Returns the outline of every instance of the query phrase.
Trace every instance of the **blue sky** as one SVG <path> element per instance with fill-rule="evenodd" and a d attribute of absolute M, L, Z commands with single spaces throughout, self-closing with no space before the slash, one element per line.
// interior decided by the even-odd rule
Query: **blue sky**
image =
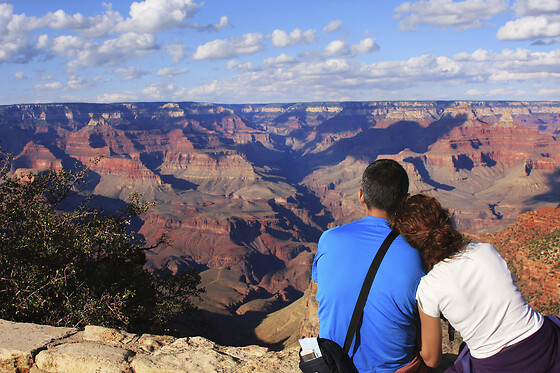
<path fill-rule="evenodd" d="M 220 103 L 257 103 L 323 101 L 419 100 L 558 100 L 560 96 L 560 0 L 423 0 L 419 1 L 333 0 L 112 0 L 0 0 L 0 104 L 62 102 L 192 101 Z"/>

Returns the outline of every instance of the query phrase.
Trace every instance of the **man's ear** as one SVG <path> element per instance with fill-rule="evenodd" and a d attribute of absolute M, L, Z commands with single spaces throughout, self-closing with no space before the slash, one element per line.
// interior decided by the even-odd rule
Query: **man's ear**
<path fill-rule="evenodd" d="M 366 203 L 363 195 L 363 191 L 360 187 L 359 192 L 359 200 L 362 205 L 366 206 Z"/>

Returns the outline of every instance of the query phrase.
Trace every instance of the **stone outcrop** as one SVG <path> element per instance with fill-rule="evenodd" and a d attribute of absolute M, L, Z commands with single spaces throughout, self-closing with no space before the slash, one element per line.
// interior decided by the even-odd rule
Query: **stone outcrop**
<path fill-rule="evenodd" d="M 220 346 L 202 337 L 179 338 L 149 334 L 137 335 L 113 329 L 96 326 L 86 326 L 84 330 L 13 322 L 0 320 L 0 372 L 7 373 L 69 373 L 100 372 L 114 373 L 199 372 L 203 373 L 214 372 L 224 373 L 231 372 L 298 372 L 298 348 L 292 348 L 280 351 L 271 351 L 264 347 L 255 346 L 237 347 Z"/>
<path fill-rule="evenodd" d="M 53 341 L 65 338 L 74 334 L 77 330 L 69 328 L 59 328 L 48 326 L 30 324 L 16 323 L 0 320 L 0 370 L 3 372 L 28 372 L 34 363 L 34 359 L 37 353 L 46 346 Z"/>
<path fill-rule="evenodd" d="M 527 300 L 531 305 L 545 315 L 556 315 L 560 314 L 560 263 L 558 258 L 560 230 L 560 208 L 547 208 L 528 212 L 519 216 L 515 223 L 507 229 L 494 233 L 485 234 L 475 238 L 479 240 L 492 243 L 506 260 L 509 268 L 515 278 L 517 284 Z"/>

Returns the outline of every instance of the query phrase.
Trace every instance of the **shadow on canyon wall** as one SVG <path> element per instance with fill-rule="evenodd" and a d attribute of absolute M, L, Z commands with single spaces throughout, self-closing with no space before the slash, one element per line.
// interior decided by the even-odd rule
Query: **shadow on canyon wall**
<path fill-rule="evenodd" d="M 437 189 L 448 191 L 455 189 L 455 187 L 440 183 L 432 179 L 428 171 L 425 166 L 424 162 L 418 157 L 407 157 L 402 161 L 410 163 L 414 165 L 421 178 L 423 182 Z"/>
<path fill-rule="evenodd" d="M 419 153 L 424 153 L 440 138 L 446 135 L 454 128 L 462 125 L 467 119 L 467 115 L 461 115 L 454 117 L 445 117 L 431 123 L 428 127 L 424 127 L 417 122 L 411 121 L 400 121 L 386 128 L 364 128 L 367 123 L 360 127 L 356 123 L 355 127 L 363 129 L 356 134 L 347 138 L 342 138 L 325 150 L 315 153 L 311 153 L 314 147 L 319 146 L 322 139 L 309 144 L 303 154 L 299 156 L 300 160 L 291 164 L 290 171 L 295 167 L 295 172 L 290 173 L 295 176 L 295 181 L 301 181 L 301 179 L 315 170 L 325 166 L 330 166 L 338 164 L 343 161 L 346 157 L 350 156 L 358 160 L 369 162 L 375 159 L 380 155 L 395 155 L 406 149 Z M 317 129 L 318 133 L 322 131 L 321 125 Z M 327 124 L 330 130 L 332 124 Z"/>
<path fill-rule="evenodd" d="M 267 316 L 266 312 L 250 311 L 240 315 L 233 314 L 229 315 L 198 309 L 187 315 L 181 315 L 169 326 L 179 336 L 183 337 L 192 336 L 202 336 L 218 344 L 237 347 L 241 346 L 256 345 L 263 346 L 275 351 L 279 351 L 285 348 L 284 344 L 289 337 L 273 342 L 265 341 L 258 337 L 255 331 Z M 279 304 L 272 312 L 283 307 Z"/>
<path fill-rule="evenodd" d="M 259 142 L 226 145 L 226 147 L 244 154 L 253 165 L 260 167 L 268 167 L 274 170 L 276 175 L 264 175 L 273 181 L 277 181 L 279 176 L 283 177 L 293 185 L 299 184 L 305 176 L 323 167 L 337 165 L 349 156 L 361 161 L 369 162 L 375 159 L 380 155 L 392 155 L 397 154 L 406 149 L 421 154 L 426 152 L 439 138 L 443 137 L 456 127 L 463 125 L 467 119 L 467 115 L 447 116 L 433 122 L 426 126 L 422 126 L 419 122 L 403 120 L 395 123 L 385 128 L 376 128 L 376 122 L 371 118 L 365 115 L 349 114 L 344 110 L 332 118 L 326 120 L 314 128 L 293 130 L 289 135 L 280 135 L 270 134 L 271 143 L 274 148 L 266 147 Z M 316 131 L 316 139 L 308 143 L 300 150 L 294 150 L 288 144 L 290 139 L 298 139 L 305 142 L 303 134 L 308 132 Z M 458 167 L 469 168 L 468 164 L 457 159 Z M 447 190 L 451 187 L 433 182 L 435 186 Z M 321 151 L 315 150 L 326 145 L 329 147 Z M 299 118 L 305 120 L 303 110 Z M 283 119 L 281 114 L 275 121 Z"/>
<path fill-rule="evenodd" d="M 555 171 L 551 173 L 546 175 L 546 183 L 549 188 L 549 192 L 543 193 L 535 196 L 526 201 L 527 205 L 531 206 L 543 202 L 549 202 L 558 203 L 558 207 L 560 207 L 560 169 L 556 169 Z"/>

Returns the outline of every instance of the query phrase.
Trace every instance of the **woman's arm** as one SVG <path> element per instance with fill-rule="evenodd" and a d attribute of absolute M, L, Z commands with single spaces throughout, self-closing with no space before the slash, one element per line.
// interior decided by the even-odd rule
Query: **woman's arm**
<path fill-rule="evenodd" d="M 435 318 L 428 315 L 423 312 L 420 306 L 418 306 L 421 326 L 419 352 L 424 361 L 429 367 L 433 368 L 437 367 L 440 363 L 442 355 L 442 335 L 440 318 Z"/>

